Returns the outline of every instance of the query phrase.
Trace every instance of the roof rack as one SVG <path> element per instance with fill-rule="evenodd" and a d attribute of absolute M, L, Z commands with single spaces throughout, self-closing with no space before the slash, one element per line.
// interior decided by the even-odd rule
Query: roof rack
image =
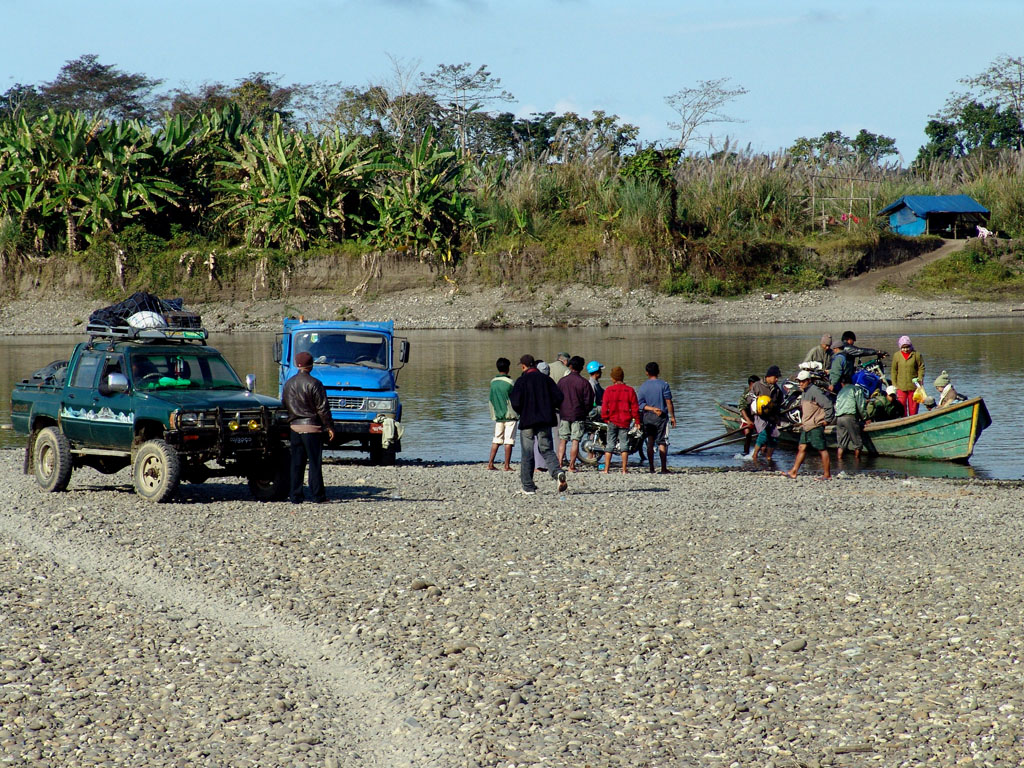
<path fill-rule="evenodd" d="M 113 326 L 102 323 L 89 323 L 85 332 L 93 339 L 98 338 L 107 338 L 149 341 L 196 342 L 205 345 L 209 334 L 205 328 L 198 327 L 188 328 L 167 327 L 137 328 L 126 325 Z"/>

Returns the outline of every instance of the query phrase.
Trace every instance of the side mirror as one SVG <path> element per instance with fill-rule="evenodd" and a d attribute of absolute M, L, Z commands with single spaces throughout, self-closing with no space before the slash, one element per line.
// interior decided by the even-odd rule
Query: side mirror
<path fill-rule="evenodd" d="M 280 363 L 282 359 L 282 347 L 283 345 L 282 334 L 278 334 L 275 338 L 273 346 L 273 358 L 276 363 Z"/>
<path fill-rule="evenodd" d="M 255 374 L 249 374 L 245 375 L 245 385 L 246 389 L 250 392 L 254 392 L 256 384 L 256 378 Z"/>
<path fill-rule="evenodd" d="M 129 389 L 129 384 L 128 380 L 124 374 L 119 372 L 112 372 L 107 375 L 106 388 L 110 394 L 119 393 L 126 393 Z"/>
<path fill-rule="evenodd" d="M 404 365 L 409 359 L 410 345 L 408 340 L 402 339 L 399 346 L 399 361 Z"/>

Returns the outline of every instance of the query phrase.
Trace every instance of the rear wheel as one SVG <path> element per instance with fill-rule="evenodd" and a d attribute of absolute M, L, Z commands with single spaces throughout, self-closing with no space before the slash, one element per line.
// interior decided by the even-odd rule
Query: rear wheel
<path fill-rule="evenodd" d="M 604 443 L 605 435 L 601 430 L 595 430 L 586 433 L 580 442 L 578 459 L 587 465 L 595 465 L 602 461 L 606 450 Z"/>
<path fill-rule="evenodd" d="M 67 489 L 73 469 L 70 445 L 66 437 L 55 427 L 47 427 L 38 433 L 34 442 L 33 457 L 34 473 L 38 484 L 45 492 L 60 492 Z"/>
<path fill-rule="evenodd" d="M 148 501 L 163 502 L 171 498 L 179 485 L 181 474 L 180 460 L 177 451 L 162 440 L 149 440 L 141 446 L 136 454 L 133 466 L 133 482 L 137 494 Z"/>

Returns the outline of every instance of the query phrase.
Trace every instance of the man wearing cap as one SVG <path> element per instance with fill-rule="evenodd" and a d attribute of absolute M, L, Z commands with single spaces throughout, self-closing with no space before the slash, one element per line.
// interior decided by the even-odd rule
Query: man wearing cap
<path fill-rule="evenodd" d="M 773 365 L 768 368 L 763 379 L 752 384 L 751 388 L 752 402 L 756 404 L 759 397 L 766 396 L 770 399 L 768 405 L 762 408 L 760 413 L 754 412 L 754 423 L 757 434 L 754 450 L 750 456 L 750 460 L 756 462 L 762 452 L 766 461 L 771 462 L 779 433 L 778 429 L 779 411 L 782 399 L 782 393 L 777 382 L 781 375 L 781 370 L 777 365 Z"/>
<path fill-rule="evenodd" d="M 589 376 L 589 382 L 594 392 L 594 405 L 598 407 L 602 406 L 602 401 L 604 389 L 600 383 L 601 371 L 605 367 L 596 360 L 592 360 L 587 364 L 586 369 Z"/>
<path fill-rule="evenodd" d="M 904 408 L 897 398 L 897 390 L 895 386 L 890 385 L 884 391 L 879 390 L 873 398 L 867 403 L 867 412 L 868 420 L 872 422 L 878 422 L 904 417 Z"/>
<path fill-rule="evenodd" d="M 961 399 L 965 399 L 956 392 L 952 385 L 947 371 L 943 370 L 940 374 L 934 381 L 934 386 L 939 395 L 937 407 L 945 407 L 952 404 Z"/>
<path fill-rule="evenodd" d="M 303 499 L 303 480 L 308 462 L 309 468 L 309 488 L 313 502 L 327 501 L 322 472 L 323 435 L 326 430 L 329 441 L 334 439 L 333 421 L 323 383 L 311 376 L 313 357 L 308 351 L 296 353 L 294 360 L 299 371 L 285 383 L 282 392 L 282 401 L 289 414 L 291 457 L 290 501 L 295 504 L 301 503 Z"/>
<path fill-rule="evenodd" d="M 832 348 L 832 335 L 827 333 L 822 335 L 819 345 L 816 346 L 809 350 L 804 359 L 804 362 L 817 362 L 821 364 L 823 370 L 828 371 L 831 365 L 833 353 Z"/>
<path fill-rule="evenodd" d="M 556 422 L 556 412 L 563 399 L 562 394 L 552 379 L 538 370 L 532 355 L 524 354 L 520 360 L 521 375 L 516 380 L 509 395 L 510 404 L 519 415 L 519 426 L 521 450 L 520 470 L 522 493 L 533 496 L 537 489 L 534 479 L 534 443 L 536 439 L 549 472 L 558 482 L 559 493 L 567 490 L 566 473 L 559 467 L 551 442 L 551 428 Z"/>
<path fill-rule="evenodd" d="M 805 458 L 808 445 L 819 451 L 823 470 L 823 479 L 831 479 L 830 460 L 825 441 L 825 425 L 833 421 L 835 412 L 832 402 L 818 387 L 811 383 L 811 373 L 802 369 L 797 376 L 798 384 L 803 392 L 801 403 L 802 418 L 799 444 L 793 467 L 790 471 L 781 473 L 793 479 L 797 477 L 798 470 Z"/>
<path fill-rule="evenodd" d="M 569 472 L 577 472 L 576 464 L 578 459 L 579 445 L 585 431 L 585 421 L 594 405 L 594 390 L 581 374 L 585 360 L 579 356 L 573 356 L 569 362 L 569 373 L 557 382 L 557 386 L 563 397 L 559 410 L 560 420 L 558 427 L 559 439 L 557 457 L 560 467 L 564 459 L 567 447 L 571 443 L 568 465 Z"/>

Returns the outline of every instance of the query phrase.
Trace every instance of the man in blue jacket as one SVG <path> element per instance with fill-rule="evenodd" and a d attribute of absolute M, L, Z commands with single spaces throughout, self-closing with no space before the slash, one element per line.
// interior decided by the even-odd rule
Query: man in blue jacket
<path fill-rule="evenodd" d="M 521 449 L 520 469 L 522 490 L 523 494 L 532 495 L 536 493 L 537 487 L 534 481 L 534 442 L 536 438 L 541 454 L 553 478 L 557 480 L 559 493 L 567 489 L 566 472 L 560 468 L 553 449 L 550 429 L 557 423 L 556 413 L 564 398 L 553 379 L 537 370 L 533 356 L 525 353 L 520 359 L 521 375 L 513 385 L 509 398 L 512 407 L 519 415 L 519 425 Z"/>

